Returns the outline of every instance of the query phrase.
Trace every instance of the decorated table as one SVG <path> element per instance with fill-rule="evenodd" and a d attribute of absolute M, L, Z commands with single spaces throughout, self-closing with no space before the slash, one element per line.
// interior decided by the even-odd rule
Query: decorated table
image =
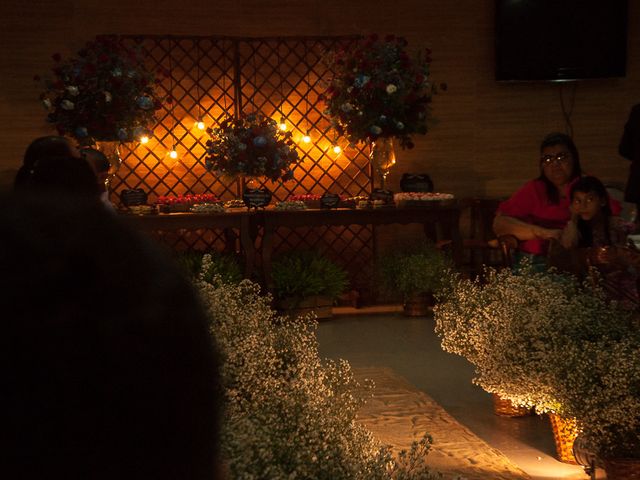
<path fill-rule="evenodd" d="M 271 264 L 275 231 L 279 228 L 293 228 L 302 227 L 362 225 L 417 224 L 422 224 L 427 237 L 434 241 L 440 240 L 437 236 L 439 226 L 444 239 L 451 241 L 454 262 L 459 265 L 462 250 L 459 226 L 460 207 L 456 201 L 447 202 L 431 202 L 422 206 L 357 209 L 348 209 L 342 208 L 330 210 L 317 209 L 297 210 L 285 210 L 265 209 L 259 213 L 263 229 L 262 258 L 266 285 L 271 288 Z"/>
<path fill-rule="evenodd" d="M 249 279 L 255 262 L 255 254 L 254 235 L 252 236 L 252 226 L 251 219 L 255 216 L 255 212 L 245 211 L 206 213 L 177 213 L 146 215 L 138 215 L 124 214 L 120 217 L 127 223 L 139 230 L 149 232 L 173 230 L 192 230 L 205 228 L 212 229 L 220 229 L 224 231 L 228 249 L 235 248 L 235 238 L 232 228 L 238 231 L 245 262 L 244 276 Z"/>

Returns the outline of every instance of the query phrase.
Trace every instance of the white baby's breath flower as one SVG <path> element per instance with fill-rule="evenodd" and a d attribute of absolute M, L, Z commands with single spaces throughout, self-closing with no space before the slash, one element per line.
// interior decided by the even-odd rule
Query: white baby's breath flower
<path fill-rule="evenodd" d="M 75 108 L 75 104 L 72 102 L 66 99 L 62 101 L 60 105 L 63 110 L 67 110 L 69 111 L 74 109 Z"/>
<path fill-rule="evenodd" d="M 76 96 L 79 94 L 79 90 L 77 86 L 67 86 L 66 89 L 70 96 Z"/>
<path fill-rule="evenodd" d="M 392 84 L 388 84 L 386 87 L 386 90 L 387 94 L 391 94 L 395 93 L 398 89 L 396 85 Z"/>

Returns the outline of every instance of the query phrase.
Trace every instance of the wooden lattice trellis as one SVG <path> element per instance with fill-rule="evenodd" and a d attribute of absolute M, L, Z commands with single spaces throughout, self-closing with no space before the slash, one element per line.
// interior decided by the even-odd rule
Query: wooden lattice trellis
<path fill-rule="evenodd" d="M 331 150 L 336 139 L 328 121 L 322 113 L 324 107 L 319 97 L 325 89 L 329 70 L 323 59 L 332 48 L 354 41 L 354 37 L 317 37 L 243 38 L 212 36 L 122 36 L 122 43 L 141 46 L 146 53 L 148 68 L 169 73 L 158 86 L 159 95 L 168 99 L 157 113 L 158 122 L 154 129 L 154 136 L 147 145 L 131 145 L 124 149 L 124 161 L 112 183 L 113 201 L 117 203 L 119 190 L 143 187 L 152 203 L 159 195 L 177 195 L 191 193 L 214 193 L 223 200 L 238 198 L 241 192 L 240 182 L 218 177 L 204 168 L 205 144 L 209 135 L 195 125 L 201 118 L 208 127 L 217 125 L 225 116 L 259 111 L 279 121 L 283 117 L 293 133 L 302 162 L 295 172 L 295 180 L 285 183 L 266 182 L 276 201 L 285 199 L 292 194 L 332 192 L 349 196 L 368 194 L 373 186 L 367 155 L 363 147 L 351 148 L 342 140 L 343 153 L 337 155 Z M 373 233 L 370 227 L 351 226 L 281 232 L 276 251 L 303 246 L 322 249 L 349 266 L 351 271 L 367 276 L 373 255 Z M 177 248 L 212 248 L 222 243 L 219 233 L 204 230 L 192 232 L 163 232 L 163 240 Z M 172 159 L 167 155 L 173 146 L 178 152 L 178 159 Z M 301 139 L 308 131 L 313 141 L 306 145 Z"/>

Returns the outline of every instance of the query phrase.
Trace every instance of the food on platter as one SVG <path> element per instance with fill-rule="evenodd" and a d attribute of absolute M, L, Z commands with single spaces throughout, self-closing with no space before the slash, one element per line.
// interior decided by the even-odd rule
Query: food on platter
<path fill-rule="evenodd" d="M 446 193 L 428 192 L 403 192 L 394 194 L 394 201 L 397 203 L 404 201 L 417 202 L 428 202 L 437 201 L 452 200 L 455 198 L 453 194 Z"/>
<path fill-rule="evenodd" d="M 275 206 L 275 210 L 303 210 L 307 209 L 307 205 L 304 201 L 289 200 L 285 201 L 278 202 Z"/>
<path fill-rule="evenodd" d="M 218 213 L 223 212 L 226 210 L 220 202 L 215 203 L 207 203 L 195 204 L 191 207 L 191 211 L 195 213 Z"/>
<path fill-rule="evenodd" d="M 130 213 L 137 215 L 148 215 L 153 214 L 157 212 L 155 208 L 155 207 L 148 205 L 137 205 L 135 206 L 129 206 L 128 208 Z"/>
<path fill-rule="evenodd" d="M 235 199 L 224 202 L 224 209 L 227 211 L 243 211 L 247 209 L 247 208 L 243 200 Z"/>

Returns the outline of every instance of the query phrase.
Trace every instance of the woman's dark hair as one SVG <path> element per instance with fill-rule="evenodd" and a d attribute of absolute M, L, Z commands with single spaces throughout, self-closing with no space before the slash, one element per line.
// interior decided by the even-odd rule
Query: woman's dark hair
<path fill-rule="evenodd" d="M 51 194 L 61 193 L 89 197 L 98 197 L 100 193 L 97 182 L 96 176 L 87 162 L 82 159 L 67 155 L 54 156 L 50 155 L 37 159 L 21 185 L 19 189 L 25 192 L 45 192 Z"/>
<path fill-rule="evenodd" d="M 23 164 L 18 171 L 14 180 L 14 188 L 19 189 L 27 182 L 34 166 L 40 159 L 55 156 L 66 156 L 73 157 L 73 147 L 67 138 L 60 136 L 45 136 L 37 138 L 30 143 L 25 152 L 23 160 Z"/>
<path fill-rule="evenodd" d="M 601 209 L 603 215 L 604 223 L 607 227 L 605 231 L 606 244 L 611 244 L 610 232 L 608 227 L 612 213 L 610 206 L 609 195 L 603 183 L 598 178 L 591 176 L 586 176 L 581 178 L 571 187 L 570 198 L 573 201 L 576 192 L 587 193 L 594 193 L 604 204 Z M 579 247 L 588 247 L 593 246 L 593 232 L 591 227 L 587 222 L 578 217 L 577 225 L 579 234 Z"/>
<path fill-rule="evenodd" d="M 540 153 L 545 148 L 557 145 L 563 145 L 568 149 L 572 157 L 572 165 L 571 180 L 581 175 L 582 171 L 579 157 L 579 153 L 576 146 L 571 137 L 563 133 L 558 132 L 554 132 L 545 136 L 540 145 Z M 559 203 L 559 193 L 557 188 L 544 174 L 541 163 L 541 172 L 538 178 L 540 180 L 545 184 L 546 193 L 550 203 L 555 204 Z"/>

